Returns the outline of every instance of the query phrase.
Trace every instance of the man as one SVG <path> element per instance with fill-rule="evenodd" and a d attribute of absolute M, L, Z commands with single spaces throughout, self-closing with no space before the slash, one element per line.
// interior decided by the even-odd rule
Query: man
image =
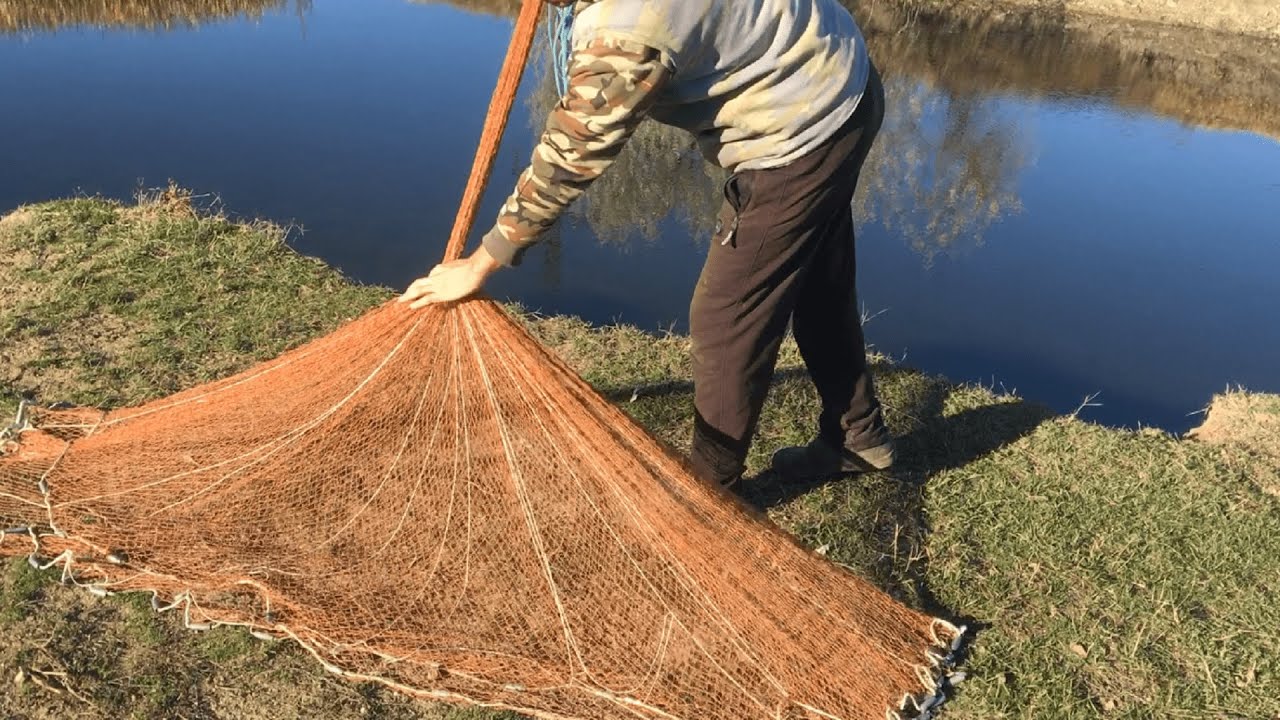
<path fill-rule="evenodd" d="M 441 265 L 411 285 L 400 298 L 415 308 L 474 294 L 497 268 L 518 265 L 524 252 L 609 165 L 645 116 L 693 132 L 708 160 L 731 170 L 712 243 L 690 307 L 696 411 L 691 457 L 694 471 L 706 480 L 730 487 L 740 478 L 788 322 L 823 403 L 818 435 L 808 446 L 780 450 L 773 458 L 773 469 L 794 480 L 889 468 L 894 453 L 867 367 L 856 299 L 854 233 L 850 207 L 859 173 L 883 118 L 883 90 L 852 16 L 835 0 L 583 0 L 577 2 L 568 92 L 553 111 L 532 160 L 481 246 L 470 257 Z"/>

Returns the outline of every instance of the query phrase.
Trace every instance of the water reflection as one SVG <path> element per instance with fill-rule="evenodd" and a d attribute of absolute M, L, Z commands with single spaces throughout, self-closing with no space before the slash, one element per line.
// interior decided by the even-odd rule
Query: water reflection
<path fill-rule="evenodd" d="M 855 201 L 855 216 L 862 223 L 878 221 L 893 235 L 902 239 L 928 264 L 941 252 L 954 253 L 980 245 L 987 229 L 1000 218 L 1022 210 L 1016 182 L 1031 153 L 1024 129 L 998 107 L 999 100 L 971 94 L 957 96 L 907 76 L 885 78 L 887 105 L 885 124 L 867 162 Z"/>
<path fill-rule="evenodd" d="M 978 13 L 942 5 L 929 9 L 915 3 L 874 0 L 845 0 L 857 18 L 877 62 L 900 75 L 908 75 L 954 96 L 1008 94 L 1019 96 L 1104 103 L 1114 107 L 1161 115 L 1193 126 L 1242 130 L 1280 138 L 1280 40 L 1105 19 L 1074 18 L 1039 6 L 1032 10 Z"/>
<path fill-rule="evenodd" d="M 81 26 L 131 28 L 157 30 L 196 26 L 202 23 L 238 17 L 261 17 L 264 13 L 294 7 L 300 14 L 309 10 L 311 0 L 108 0 L 87 3 L 83 0 L 4 0 L 0 5 L 0 32 L 14 33 L 55 30 Z"/>
<path fill-rule="evenodd" d="M 659 238 L 662 223 L 669 218 L 677 219 L 694 238 L 710 238 L 716 210 L 722 196 L 718 190 L 726 175 L 723 170 L 705 162 L 692 136 L 688 132 L 646 120 L 628 142 L 613 165 L 593 183 L 580 201 L 570 208 L 568 222 L 585 222 L 594 236 L 603 243 L 619 245 L 635 240 L 654 242 Z M 547 116 L 559 99 L 544 59 L 535 68 L 537 86 L 529 99 L 529 126 L 535 137 L 541 135 Z"/>

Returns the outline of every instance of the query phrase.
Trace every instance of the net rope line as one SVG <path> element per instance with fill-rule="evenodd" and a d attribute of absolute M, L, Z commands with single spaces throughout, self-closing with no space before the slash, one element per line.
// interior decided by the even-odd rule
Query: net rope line
<path fill-rule="evenodd" d="M 661 539 L 652 533 L 652 526 L 645 522 L 642 516 L 636 516 L 636 525 L 643 530 L 651 537 L 656 544 L 661 543 Z M 733 635 L 736 643 L 741 642 L 734 629 L 732 623 L 726 618 L 722 616 L 717 618 L 720 622 L 722 628 Z M 526 508 L 526 518 L 530 525 L 531 532 L 536 539 L 538 535 L 536 525 L 537 521 L 532 512 Z M 550 568 L 545 556 L 545 552 L 538 550 L 539 559 L 543 560 L 544 570 L 547 574 L 548 582 L 554 585 L 554 579 L 551 575 Z M 547 405 L 545 409 L 549 411 L 545 413 L 538 412 L 535 408 L 532 416 L 540 419 L 547 416 L 558 417 L 551 405 Z M 566 638 L 571 648 L 577 644 L 572 641 L 571 632 L 567 619 L 562 614 L 562 621 L 567 636 Z M 538 384 L 531 377 L 528 387 L 541 394 Z M 581 670 L 589 672 L 579 653 L 576 660 Z M 781 685 L 776 679 L 770 677 L 769 681 L 779 689 L 783 689 Z M 643 572 L 638 572 L 639 577 L 647 581 L 648 579 Z M 750 648 L 744 645 L 740 645 L 741 648 L 749 653 Z M 709 599 L 704 596 L 697 598 L 705 602 Z M 709 609 L 715 610 L 714 606 L 708 603 Z M 696 587 L 696 585 L 690 584 L 690 588 Z M 486 373 L 486 384 L 488 384 L 488 378 Z M 521 503 L 525 505 L 523 497 Z M 585 498 L 590 502 L 590 497 Z M 668 613 L 667 618 L 672 617 Z M 677 624 L 680 622 L 675 620 Z"/>
<path fill-rule="evenodd" d="M 666 545 L 659 534 L 653 532 L 652 525 L 646 522 L 641 514 L 634 514 L 636 521 L 636 526 L 644 530 L 654 546 L 663 548 L 668 555 L 674 557 L 674 553 Z M 741 642 L 730 620 L 722 615 L 718 619 L 721 627 L 727 632 L 733 635 L 736 644 Z M 534 416 L 540 418 L 546 416 L 560 418 L 549 402 L 546 407 L 548 413 L 539 413 L 535 412 Z M 696 582 L 684 572 L 683 579 L 689 589 L 696 588 Z M 541 394 L 541 389 L 534 379 L 526 378 L 529 387 Z M 569 428 L 561 428 L 561 435 L 568 434 Z M 743 645 L 739 646 L 750 654 L 750 647 Z M 780 687 L 780 683 L 769 677 L 770 682 Z M 643 579 L 647 580 L 643 572 L 638 575 Z M 678 563 L 674 563 L 675 567 L 683 569 Z M 714 605 L 708 608 L 715 611 Z M 620 498 L 625 504 L 626 498 Z M 621 417 L 619 421 L 626 422 Z M 597 470 L 604 471 L 604 467 Z M 705 595 L 702 600 L 706 600 Z"/>
<path fill-rule="evenodd" d="M 470 174 L 444 254 L 445 262 L 459 258 L 464 250 L 467 237 L 474 223 L 481 199 L 488 184 L 499 149 L 534 40 L 542 8 L 542 0 L 524 0 L 522 4 L 485 120 Z"/>
<path fill-rule="evenodd" d="M 328 671 L 425 698 L 571 720 L 928 717 L 947 689 L 946 678 L 964 629 L 907 608 L 690 475 L 681 456 L 604 398 L 492 301 L 480 299 L 414 312 L 391 301 L 330 333 L 240 373 L 132 408 L 113 410 L 19 405 L 19 417 L 0 437 L 0 555 L 23 555 L 37 569 L 61 568 L 63 582 L 99 595 L 148 591 L 156 612 L 179 611 L 188 629 L 243 626 L 256 637 L 294 639 Z M 533 40 L 542 0 L 524 0 L 443 259 L 460 256 L 494 163 Z"/>

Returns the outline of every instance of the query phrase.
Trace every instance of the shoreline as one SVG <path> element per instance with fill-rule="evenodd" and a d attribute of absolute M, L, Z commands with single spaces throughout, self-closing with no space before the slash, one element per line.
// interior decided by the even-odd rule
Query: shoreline
<path fill-rule="evenodd" d="M 290 282 L 302 282 L 301 292 L 310 294 L 310 282 L 342 295 L 332 302 L 316 302 L 320 316 L 314 319 L 292 318 L 290 334 L 332 329 L 395 295 L 393 289 L 359 284 L 318 258 L 298 254 L 288 244 L 288 230 L 268 220 L 232 220 L 194 206 L 191 192 L 173 185 L 141 195 L 135 205 L 101 197 L 50 200 L 11 208 L 0 208 L 0 238 L 41 223 L 40 216 L 50 213 L 90 213 L 84 221 L 91 231 L 102 215 L 107 222 L 154 227 L 158 221 L 190 223 L 198 227 L 212 224 L 238 244 L 269 257 L 279 252 L 293 259 L 285 261 L 273 260 Z M 58 370 L 82 350 L 103 344 L 112 351 L 134 344 L 123 341 L 133 324 L 112 317 L 90 333 L 71 332 L 75 339 L 46 345 L 67 355 L 51 365 L 56 370 L 32 370 L 28 387 L 22 387 L 23 372 L 5 372 L 6 366 L 43 365 L 38 342 L 27 350 L 18 343 L 0 350 L 0 428 L 19 400 L 51 382 L 61 393 L 34 397 L 34 405 L 69 403 L 117 408 L 153 398 L 154 394 L 118 381 L 113 389 L 95 383 L 91 388 L 71 390 L 70 376 Z M 1083 420 L 1087 423 L 1114 432 L 1155 432 L 1185 441 L 1231 443 L 1240 440 L 1256 442 L 1257 431 L 1242 426 L 1241 406 L 1265 407 L 1280 419 L 1280 394 L 1239 388 L 1205 398 L 1204 422 L 1182 433 L 1144 424 L 1138 429 Z M 558 343 L 564 339 L 561 327 L 597 334 L 615 331 L 663 343 L 689 344 L 688 334 L 661 336 L 630 324 L 598 326 L 574 315 L 531 313 L 514 301 L 506 305 L 538 339 L 559 353 L 570 352 L 566 360 L 576 367 L 594 367 L 592 360 Z M 241 338 L 236 345 L 252 352 L 241 359 L 223 351 L 217 358 L 202 358 L 202 364 L 216 368 L 167 384 L 168 391 L 182 390 L 182 383 L 228 373 L 248 361 L 268 359 L 287 347 L 286 338 L 277 337 L 264 344 L 260 335 L 250 342 Z M 9 263 L 0 262 L 0 282 L 12 290 L 30 291 L 37 286 L 23 282 L 19 273 L 30 259 L 18 252 Z M 953 381 L 939 374 L 896 363 L 872 351 L 868 356 L 874 363 L 901 372 L 916 374 L 961 389 L 969 383 Z M 44 318 L 15 318 L 13 325 L 33 340 L 58 335 Z M 34 303 L 0 303 L 0 320 L 13 311 L 36 310 L 41 299 L 52 299 L 52 291 L 34 293 Z M 778 373 L 804 369 L 793 346 L 790 355 L 779 359 Z M 681 376 L 691 371 L 685 361 L 667 365 L 670 373 Z M 1035 399 L 1014 395 L 1018 401 L 1039 405 Z M 657 387 L 668 388 L 677 381 L 662 381 Z M 76 318 L 73 322 L 82 329 L 86 318 Z M 227 308 L 236 307 L 233 299 L 223 300 Z M 1280 467 L 1280 450 L 1275 453 Z"/>

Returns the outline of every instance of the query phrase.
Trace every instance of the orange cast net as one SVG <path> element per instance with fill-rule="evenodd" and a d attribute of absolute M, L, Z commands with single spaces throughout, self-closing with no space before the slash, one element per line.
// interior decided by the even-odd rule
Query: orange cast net
<path fill-rule="evenodd" d="M 679 457 L 605 400 L 489 300 L 416 311 L 391 302 L 332 333 L 240 374 L 140 406 L 116 411 L 28 409 L 10 431 L 0 472 L 0 554 L 27 554 L 40 567 L 60 566 L 66 579 L 96 592 L 151 591 L 156 608 L 177 610 L 195 630 L 219 623 L 246 626 L 257 635 L 293 638 L 333 671 L 432 699 L 512 709 L 545 718 L 725 720 L 760 718 L 882 718 L 899 713 L 915 717 L 939 695 L 938 679 L 960 630 L 901 605 L 856 576 L 828 562 L 690 475 Z M 459 251 L 503 124 L 537 18 L 539 0 L 526 0 L 507 62 L 450 253 Z"/>

